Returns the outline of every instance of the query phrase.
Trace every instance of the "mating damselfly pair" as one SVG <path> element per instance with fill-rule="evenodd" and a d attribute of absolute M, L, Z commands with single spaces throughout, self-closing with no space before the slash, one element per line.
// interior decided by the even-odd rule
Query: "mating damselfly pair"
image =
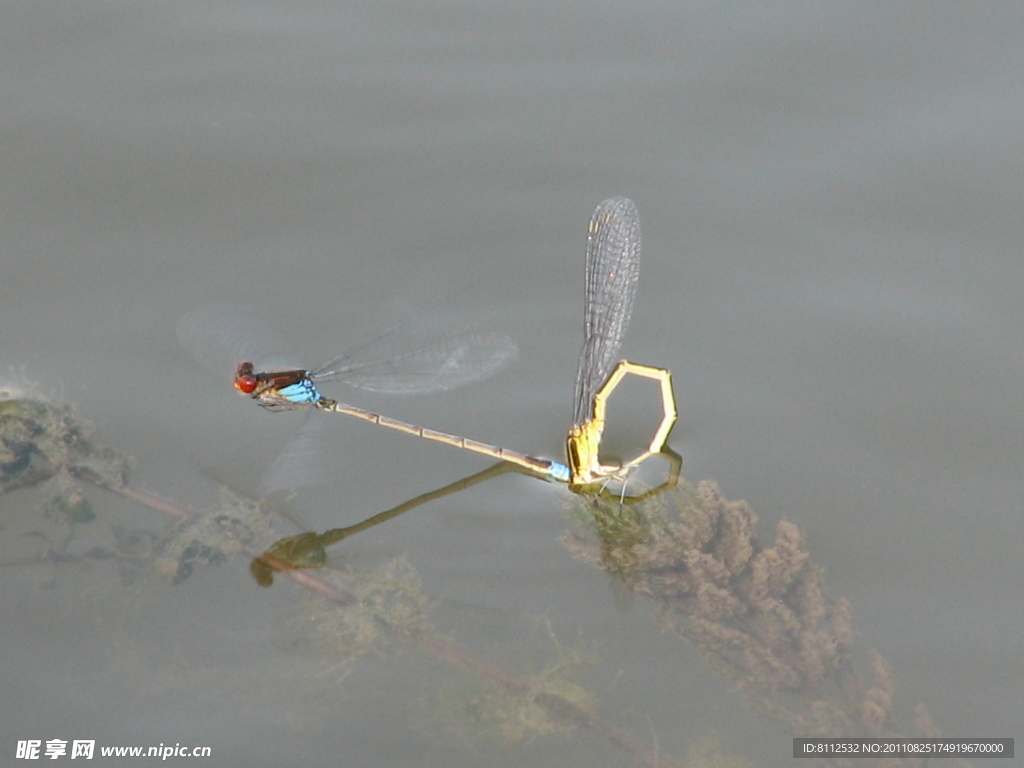
<path fill-rule="evenodd" d="M 413 435 L 480 453 L 518 466 L 544 478 L 563 483 L 578 491 L 594 490 L 610 482 L 625 482 L 629 472 L 651 456 L 670 451 L 665 445 L 677 418 L 670 371 L 619 360 L 619 352 L 632 312 L 639 275 L 640 227 L 635 204 L 629 199 L 618 197 L 601 202 L 590 221 L 587 244 L 584 339 L 575 386 L 573 425 L 566 440 L 566 463 L 540 458 L 463 437 L 420 427 L 325 397 L 318 388 L 323 383 L 336 379 L 374 390 L 372 382 L 375 371 L 398 367 L 393 359 L 380 364 L 347 364 L 348 354 L 334 359 L 314 370 L 257 371 L 248 360 L 237 365 L 234 387 L 271 411 L 307 408 L 352 416 Z M 663 415 L 647 448 L 629 460 L 605 464 L 599 456 L 609 396 L 629 374 L 659 382 Z M 429 364 L 421 364 L 420 377 L 446 377 L 446 383 L 436 388 L 452 388 L 490 374 L 494 366 L 459 367 L 459 357 L 475 359 L 483 353 L 486 337 L 474 336 L 460 342 L 410 353 L 405 358 L 436 361 L 436 371 L 429 371 Z M 390 383 L 377 389 L 397 389 L 392 375 L 381 376 Z M 676 464 L 667 484 L 675 484 L 679 470 Z"/>

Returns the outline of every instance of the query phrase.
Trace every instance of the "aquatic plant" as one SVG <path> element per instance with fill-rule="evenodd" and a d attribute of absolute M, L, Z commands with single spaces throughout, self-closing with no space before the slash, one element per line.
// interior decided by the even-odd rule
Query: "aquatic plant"
<path fill-rule="evenodd" d="M 431 605 L 412 566 L 401 558 L 368 575 L 327 568 L 326 546 L 419 505 L 509 470 L 503 464 L 379 514 L 364 523 L 320 534 L 304 534 L 271 544 L 274 514 L 263 504 L 227 491 L 213 508 L 198 513 L 129 485 L 127 456 L 94 442 L 90 431 L 66 405 L 21 396 L 0 400 L 0 492 L 46 483 L 53 486 L 47 508 L 63 521 L 63 528 L 94 524 L 95 515 L 82 489 L 97 487 L 166 514 L 166 525 L 158 531 L 110 524 L 111 543 L 76 552 L 72 536 L 50 541 L 40 554 L 9 559 L 3 563 L 113 561 L 126 582 L 148 573 L 178 584 L 200 569 L 228 562 L 232 556 L 246 556 L 259 583 L 269 585 L 279 573 L 304 588 L 306 642 L 350 661 L 395 641 L 409 643 L 485 682 L 491 689 L 467 702 L 466 709 L 511 741 L 575 729 L 590 732 L 644 766 L 744 764 L 707 742 L 694 746 L 685 762 L 676 762 L 600 717 L 599 698 L 572 678 L 581 657 L 567 650 L 533 674 L 509 671 L 471 652 L 430 625 Z M 804 538 L 794 523 L 778 522 L 770 545 L 757 537 L 757 518 L 746 502 L 727 500 L 712 481 L 690 486 L 684 482 L 677 488 L 629 505 L 603 496 L 574 496 L 566 505 L 573 526 L 563 539 L 571 554 L 612 574 L 627 591 L 654 605 L 660 626 L 693 644 L 717 672 L 734 682 L 760 711 L 797 736 L 895 736 L 903 733 L 893 711 L 894 679 L 886 662 L 872 651 L 861 669 L 855 661 L 851 604 L 825 594 L 822 569 L 813 563 Z M 923 707 L 918 707 L 913 728 L 922 736 L 940 735 Z M 912 764 L 889 759 L 885 765 Z"/>

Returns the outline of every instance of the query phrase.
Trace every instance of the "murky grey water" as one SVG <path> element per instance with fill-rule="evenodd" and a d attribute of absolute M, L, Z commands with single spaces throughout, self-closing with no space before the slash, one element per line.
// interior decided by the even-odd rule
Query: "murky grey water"
<path fill-rule="evenodd" d="M 760 513 L 765 537 L 780 517 L 800 524 L 832 593 L 853 601 L 859 650 L 878 649 L 893 666 L 901 714 L 922 701 L 950 736 L 1016 736 L 1024 706 L 1021 663 L 1020 468 L 1024 458 L 1021 125 L 1021 12 L 935 2 L 870 13 L 859 6 L 629 4 L 478 6 L 463 4 L 103 4 L 76 7 L 37 2 L 7 9 L 0 33 L 0 249 L 1 364 L 23 369 L 99 425 L 99 439 L 134 455 L 136 483 L 197 509 L 218 500 L 206 468 L 250 491 L 303 417 L 262 413 L 200 367 L 177 346 L 173 328 L 186 311 L 210 301 L 248 302 L 282 324 L 299 357 L 312 365 L 365 337 L 390 299 L 427 302 L 466 282 L 449 310 L 468 315 L 486 306 L 493 326 L 520 341 L 520 360 L 499 379 L 430 398 L 351 398 L 400 418 L 557 458 L 567 424 L 579 337 L 584 227 L 595 204 L 614 193 L 636 199 L 644 228 L 645 258 L 628 357 L 673 369 L 682 418 L 674 439 L 690 480 L 713 478 Z M 302 633 L 293 584 L 258 591 L 240 558 L 171 586 L 153 577 L 126 585 L 104 564 L 4 568 L 1 748 L 9 761 L 19 739 L 92 738 L 103 744 L 208 743 L 215 765 L 424 765 L 623 764 L 623 757 L 583 733 L 506 746 L 465 713 L 487 689 L 414 650 L 340 666 Z M 603 574 L 573 560 L 560 544 L 562 489 L 508 475 L 428 506 L 338 547 L 339 556 L 364 568 L 404 554 L 439 607 L 435 625 L 480 656 L 527 675 L 553 658 L 555 643 L 596 649 L 602 659 L 588 679 L 606 715 L 671 756 L 712 732 L 726 748 L 765 764 L 788 762 L 789 736 L 747 710 L 691 649 L 658 632 L 642 603 L 624 612 Z M 471 455 L 332 417 L 326 449 L 337 458 L 327 485 L 288 502 L 315 529 L 346 524 L 487 466 Z M 5 553 L 19 549 L 41 493 L 23 491 L 3 497 Z M 96 495 L 101 521 L 158 525 L 160 517 Z M 621 403 L 622 423 L 643 412 Z"/>

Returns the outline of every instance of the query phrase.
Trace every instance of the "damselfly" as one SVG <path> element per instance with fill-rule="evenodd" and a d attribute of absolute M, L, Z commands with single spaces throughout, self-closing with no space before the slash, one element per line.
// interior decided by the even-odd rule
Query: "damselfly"
<path fill-rule="evenodd" d="M 626 473 L 651 456 L 662 452 L 677 417 L 670 372 L 618 359 L 619 350 L 632 312 L 639 272 L 640 232 L 636 208 L 632 201 L 618 196 L 600 203 L 588 228 L 584 338 L 575 390 L 573 426 L 567 438 L 567 465 L 463 437 L 417 426 L 323 396 L 318 385 L 329 380 L 349 381 L 367 389 L 366 379 L 378 375 L 390 385 L 379 389 L 396 390 L 391 370 L 402 362 L 421 361 L 421 378 L 448 376 L 455 387 L 489 373 L 488 366 L 466 365 L 465 360 L 481 360 L 494 337 L 476 336 L 422 350 L 382 364 L 346 365 L 346 356 L 339 357 L 314 370 L 297 369 L 258 373 L 251 361 L 238 364 L 234 386 L 270 410 L 305 408 L 348 415 L 423 438 L 474 451 L 519 466 L 535 474 L 582 489 L 613 480 L 625 480 Z M 631 374 L 660 382 L 663 416 L 647 449 L 628 461 L 608 465 L 600 461 L 600 443 L 605 424 L 608 398 L 626 376 Z"/>

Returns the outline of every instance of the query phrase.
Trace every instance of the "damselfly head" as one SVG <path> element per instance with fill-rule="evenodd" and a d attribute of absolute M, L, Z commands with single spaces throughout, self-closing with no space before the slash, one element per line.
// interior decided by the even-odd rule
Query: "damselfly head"
<path fill-rule="evenodd" d="M 241 362 L 236 369 L 236 376 L 234 384 L 235 388 L 240 392 L 246 394 L 251 394 L 257 389 L 258 380 L 254 370 L 253 362 Z"/>

